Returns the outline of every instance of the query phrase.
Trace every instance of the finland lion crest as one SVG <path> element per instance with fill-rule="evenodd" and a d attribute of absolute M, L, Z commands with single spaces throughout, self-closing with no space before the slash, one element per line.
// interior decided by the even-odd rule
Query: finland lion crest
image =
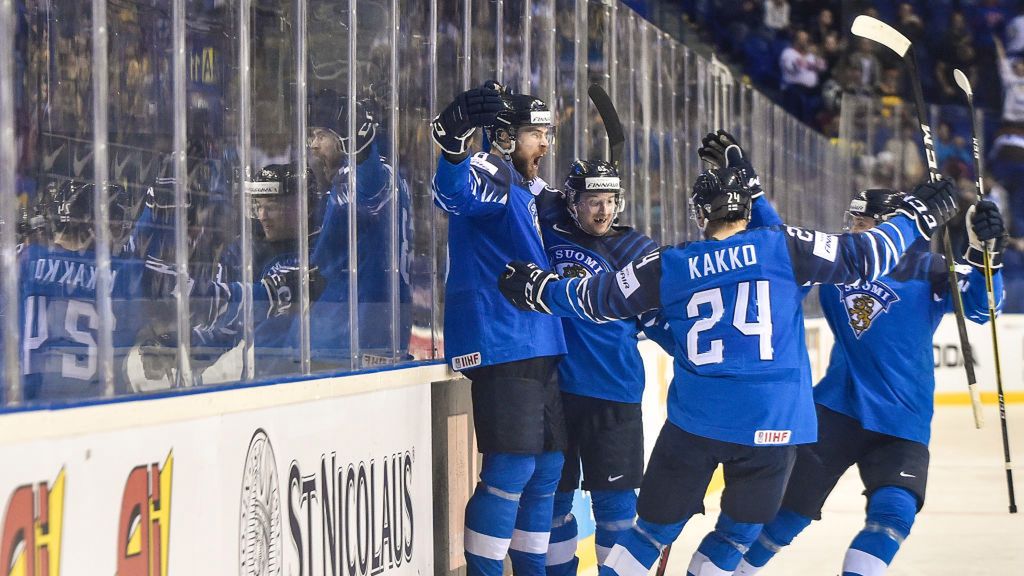
<path fill-rule="evenodd" d="M 851 285 L 839 286 L 841 298 L 848 315 L 850 325 L 858 339 L 871 327 L 875 319 L 881 314 L 887 312 L 891 305 L 900 300 L 898 295 L 884 283 L 877 282 L 866 282 L 855 286 Z"/>

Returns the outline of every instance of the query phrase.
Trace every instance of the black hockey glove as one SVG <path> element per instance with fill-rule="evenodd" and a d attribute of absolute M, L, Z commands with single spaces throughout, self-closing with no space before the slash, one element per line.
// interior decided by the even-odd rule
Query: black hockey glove
<path fill-rule="evenodd" d="M 544 289 L 549 282 L 559 280 L 558 275 L 550 271 L 544 270 L 533 263 L 515 261 L 506 264 L 506 271 L 499 279 L 499 288 L 505 298 L 517 308 L 524 311 L 534 311 L 551 314 L 550 310 L 542 299 Z"/>
<path fill-rule="evenodd" d="M 1006 242 L 1006 230 L 998 208 L 996 204 L 987 200 L 982 200 L 968 208 L 966 216 L 968 223 L 968 246 L 964 254 L 965 260 L 980 270 L 984 265 L 984 250 L 988 251 L 990 259 L 990 265 L 992 269 L 1002 268 L 1002 249 Z"/>
<path fill-rule="evenodd" d="M 698 155 L 703 161 L 716 168 L 723 168 L 727 167 L 737 169 L 742 175 L 744 183 L 750 192 L 753 199 L 763 196 L 764 192 L 757 174 L 747 156 L 734 137 L 724 130 L 719 130 L 715 133 L 709 133 L 702 140 L 702 145 L 698 150 Z"/>
<path fill-rule="evenodd" d="M 272 272 L 261 279 L 261 283 L 266 291 L 270 305 L 266 318 L 272 318 L 288 313 L 293 302 L 298 302 L 301 277 L 299 266 L 278 266 Z M 322 293 L 325 286 L 325 280 L 319 273 L 317 268 L 309 268 L 309 297 L 311 302 L 317 300 Z"/>
<path fill-rule="evenodd" d="M 958 210 L 956 201 L 957 191 L 952 181 L 947 179 L 943 179 L 937 182 L 930 182 L 918 185 L 910 192 L 904 195 L 901 207 L 898 212 L 914 220 L 920 233 L 926 238 L 930 238 L 936 229 L 946 223 L 955 216 Z"/>
<path fill-rule="evenodd" d="M 469 139 L 479 126 L 492 126 L 496 121 L 497 115 L 503 108 L 504 104 L 499 92 L 492 87 L 486 86 L 469 90 L 457 96 L 451 104 L 432 121 L 432 138 L 447 154 L 460 155 L 467 151 Z"/>

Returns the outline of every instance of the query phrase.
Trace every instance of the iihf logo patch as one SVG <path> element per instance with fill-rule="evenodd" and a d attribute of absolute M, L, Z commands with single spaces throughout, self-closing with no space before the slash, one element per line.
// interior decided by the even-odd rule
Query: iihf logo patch
<path fill-rule="evenodd" d="M 865 282 L 855 286 L 851 285 L 839 286 L 842 301 L 848 314 L 850 325 L 858 339 L 871 327 L 875 319 L 881 314 L 888 311 L 891 305 L 900 300 L 898 295 L 883 282 Z"/>

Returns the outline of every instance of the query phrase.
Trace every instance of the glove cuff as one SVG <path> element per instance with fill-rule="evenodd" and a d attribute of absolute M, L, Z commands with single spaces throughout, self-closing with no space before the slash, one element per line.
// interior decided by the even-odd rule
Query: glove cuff
<path fill-rule="evenodd" d="M 964 258 L 969 264 L 982 271 L 984 267 L 984 250 L 982 246 L 971 244 L 964 253 Z M 990 268 L 994 270 L 1002 268 L 1002 252 L 997 250 L 989 250 Z"/>

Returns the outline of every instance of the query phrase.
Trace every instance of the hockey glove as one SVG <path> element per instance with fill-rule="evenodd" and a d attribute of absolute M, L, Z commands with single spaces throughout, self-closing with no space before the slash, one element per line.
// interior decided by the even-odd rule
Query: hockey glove
<path fill-rule="evenodd" d="M 968 208 L 966 216 L 968 223 L 968 246 L 964 254 L 965 260 L 977 268 L 982 268 L 984 264 L 984 250 L 988 251 L 992 270 L 1003 267 L 1001 253 L 1006 241 L 1006 232 L 997 204 L 987 200 L 982 200 Z"/>
<path fill-rule="evenodd" d="M 904 195 L 902 204 L 898 212 L 914 220 L 920 233 L 926 238 L 930 238 L 936 229 L 942 226 L 955 216 L 958 210 L 956 200 L 957 192 L 953 182 L 945 178 L 937 182 L 930 182 L 918 185 L 909 193 Z"/>
<path fill-rule="evenodd" d="M 542 299 L 544 289 L 549 282 L 559 280 L 558 275 L 550 271 L 544 270 L 533 263 L 520 262 L 516 261 L 506 264 L 506 271 L 499 279 L 499 288 L 504 297 L 520 310 L 525 311 L 534 311 L 551 314 L 550 310 Z"/>
<path fill-rule="evenodd" d="M 743 177 L 744 183 L 750 192 L 752 200 L 762 196 L 764 192 L 757 174 L 747 156 L 734 137 L 724 130 L 720 130 L 715 133 L 709 133 L 702 140 L 702 145 L 698 150 L 698 155 L 703 161 L 716 168 L 723 168 L 727 167 L 737 169 Z"/>
<path fill-rule="evenodd" d="M 266 291 L 270 305 L 266 318 L 272 318 L 288 313 L 293 303 L 298 300 L 301 277 L 299 266 L 278 266 L 262 279 L 261 283 Z M 325 286 L 325 280 L 319 273 L 317 268 L 309 268 L 309 293 L 310 301 L 316 301 L 322 293 Z"/>
<path fill-rule="evenodd" d="M 498 91 L 491 87 L 482 87 L 469 90 L 457 96 L 453 102 L 432 121 L 432 138 L 447 154 L 458 155 L 464 154 L 468 148 L 468 141 L 478 126 L 492 126 L 496 121 L 497 115 L 503 109 L 504 104 Z"/>

